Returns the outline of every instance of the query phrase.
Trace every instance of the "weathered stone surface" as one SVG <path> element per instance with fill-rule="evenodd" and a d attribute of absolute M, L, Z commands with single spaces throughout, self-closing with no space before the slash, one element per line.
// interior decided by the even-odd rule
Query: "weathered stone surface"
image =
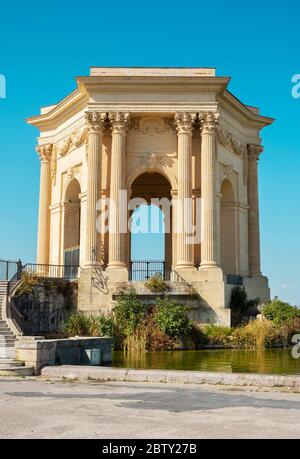
<path fill-rule="evenodd" d="M 86 365 L 90 364 L 90 359 L 89 350 L 101 350 L 101 363 L 109 363 L 112 359 L 112 352 L 113 338 L 86 338 L 82 337 L 66 339 L 52 340 L 36 340 L 35 337 L 20 337 L 16 344 L 16 356 L 17 360 L 24 361 L 26 365 L 34 367 L 36 374 L 39 374 L 42 368 L 49 365 Z"/>
<path fill-rule="evenodd" d="M 300 390 L 300 376 L 294 376 L 262 375 L 258 374 L 238 373 L 204 372 L 196 371 L 151 370 L 141 370 L 108 368 L 97 368 L 74 366 L 49 367 L 42 369 L 42 376 L 54 378 L 60 378 L 86 380 L 111 381 L 145 382 L 156 383 L 172 383 L 195 384 L 207 384 L 220 385 L 262 387 L 285 388 Z"/>

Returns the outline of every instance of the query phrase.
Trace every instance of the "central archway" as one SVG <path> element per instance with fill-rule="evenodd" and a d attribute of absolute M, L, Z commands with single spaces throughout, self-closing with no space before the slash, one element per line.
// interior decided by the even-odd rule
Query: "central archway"
<path fill-rule="evenodd" d="M 140 205 L 136 210 L 130 212 L 131 228 L 129 235 L 128 248 L 128 256 L 132 280 L 145 280 L 156 273 L 160 273 L 165 278 L 169 278 L 172 267 L 172 219 L 171 196 L 171 186 L 167 178 L 162 174 L 155 172 L 151 173 L 147 172 L 140 175 L 134 180 L 131 186 L 131 199 L 140 199 L 144 200 L 144 204 Z"/>
<path fill-rule="evenodd" d="M 76 267 L 78 267 L 80 263 L 80 240 L 81 234 L 80 230 L 81 222 L 81 202 L 80 200 L 81 190 L 79 182 L 74 178 L 68 185 L 65 193 L 63 209 L 63 262 L 64 266 L 72 268 L 66 269 L 70 278 L 76 274 L 72 272 L 74 266 L 76 272 Z"/>

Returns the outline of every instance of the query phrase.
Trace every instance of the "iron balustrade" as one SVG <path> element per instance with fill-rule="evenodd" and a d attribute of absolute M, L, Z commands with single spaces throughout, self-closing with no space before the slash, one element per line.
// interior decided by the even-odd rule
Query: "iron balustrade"
<path fill-rule="evenodd" d="M 78 278 L 79 270 L 79 266 L 54 265 L 46 264 L 26 264 L 22 269 L 22 273 L 25 273 L 29 275 L 34 275 L 40 277 L 57 278 L 61 279 L 70 280 Z"/>
<path fill-rule="evenodd" d="M 21 276 L 22 263 L 21 261 L 3 260 L 1 258 L 0 263 L 0 281 L 10 281 L 12 278 Z"/>
<path fill-rule="evenodd" d="M 145 281 L 149 280 L 152 276 L 157 275 L 161 275 L 162 279 L 166 279 L 167 275 L 165 264 L 165 262 L 161 260 L 135 260 L 130 262 L 130 281 Z"/>
<path fill-rule="evenodd" d="M 70 280 L 78 278 L 79 270 L 79 266 L 63 265 L 39 264 L 30 263 L 23 265 L 21 261 L 0 260 L 0 281 L 16 282 L 22 279 L 22 274 L 34 275 L 42 277 L 57 278 Z"/>

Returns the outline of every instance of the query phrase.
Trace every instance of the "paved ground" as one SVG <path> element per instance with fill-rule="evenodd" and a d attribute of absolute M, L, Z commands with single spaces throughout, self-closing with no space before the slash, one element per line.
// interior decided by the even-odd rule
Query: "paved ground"
<path fill-rule="evenodd" d="M 257 392 L 228 390 L 205 386 L 135 383 L 77 383 L 36 380 L 24 380 L 1 378 L 0 383 L 0 438 L 171 438 L 300 438 L 300 394 L 273 392 Z"/>

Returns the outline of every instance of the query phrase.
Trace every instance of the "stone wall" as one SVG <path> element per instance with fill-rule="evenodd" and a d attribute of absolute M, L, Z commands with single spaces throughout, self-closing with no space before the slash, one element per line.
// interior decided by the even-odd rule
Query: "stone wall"
<path fill-rule="evenodd" d="M 108 337 L 106 338 L 83 338 L 85 337 L 53 340 L 46 340 L 42 337 L 32 337 L 25 336 L 17 338 L 16 347 L 16 359 L 25 362 L 26 366 L 34 367 L 36 374 L 40 374 L 41 369 L 46 366 L 63 365 L 92 365 L 93 361 L 92 352 L 100 351 L 100 364 L 109 364 L 112 360 L 112 355 L 113 339 Z"/>
<path fill-rule="evenodd" d="M 78 287 L 77 283 L 59 279 L 41 279 L 36 278 L 32 279 L 24 279 L 12 300 L 16 309 L 23 315 L 21 327 L 24 335 L 42 335 L 47 336 L 55 334 L 61 331 L 64 323 L 71 311 L 77 308 L 77 295 Z"/>

